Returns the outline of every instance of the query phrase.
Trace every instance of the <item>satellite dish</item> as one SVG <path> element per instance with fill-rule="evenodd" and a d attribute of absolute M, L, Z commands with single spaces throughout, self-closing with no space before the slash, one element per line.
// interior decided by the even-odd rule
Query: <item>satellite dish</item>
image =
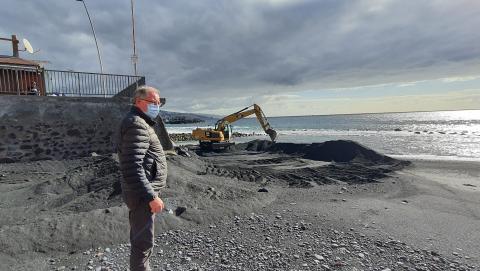
<path fill-rule="evenodd" d="M 25 48 L 25 50 L 31 54 L 35 53 L 34 52 L 33 48 L 29 41 L 28 40 L 24 38 L 23 40 L 23 44 Z"/>

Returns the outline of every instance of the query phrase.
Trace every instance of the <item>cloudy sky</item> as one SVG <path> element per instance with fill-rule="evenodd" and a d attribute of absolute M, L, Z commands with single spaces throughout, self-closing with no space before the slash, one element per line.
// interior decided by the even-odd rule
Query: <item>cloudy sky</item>
<path fill-rule="evenodd" d="M 261 105 L 269 116 L 434 110 L 480 109 L 480 0 L 344 0 L 136 0 L 137 41 L 139 58 L 139 73 L 146 76 L 147 83 L 161 89 L 161 95 L 167 98 L 166 110 L 203 113 L 226 114 L 255 102 Z M 25 58 L 50 61 L 46 68 L 99 72 L 97 55 L 89 24 L 82 3 L 74 0 L 3 0 L 0 21 L 0 36 L 5 37 L 16 34 L 20 39 L 26 37 L 40 52 L 32 56 L 22 54 Z M 130 58 L 132 53 L 130 7 L 129 0 L 85 0 L 95 25 L 106 73 L 134 74 Z M 9 44 L 4 42 L 0 44 L 0 54 L 11 54 Z"/>

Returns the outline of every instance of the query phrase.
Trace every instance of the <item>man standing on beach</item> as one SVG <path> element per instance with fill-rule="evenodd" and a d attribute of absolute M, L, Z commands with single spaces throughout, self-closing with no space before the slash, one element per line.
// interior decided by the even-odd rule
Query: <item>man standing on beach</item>
<path fill-rule="evenodd" d="M 154 242 L 154 224 L 155 214 L 163 210 L 164 204 L 158 195 L 161 189 L 166 186 L 167 170 L 167 163 L 162 146 L 153 128 L 161 105 L 159 91 L 153 87 L 141 86 L 134 91 L 133 105 L 130 111 L 121 122 L 117 147 L 120 163 L 120 167 L 123 177 L 121 183 L 123 198 L 129 209 L 130 237 L 131 248 L 130 271 L 141 271 L 150 270 L 149 262 Z"/>

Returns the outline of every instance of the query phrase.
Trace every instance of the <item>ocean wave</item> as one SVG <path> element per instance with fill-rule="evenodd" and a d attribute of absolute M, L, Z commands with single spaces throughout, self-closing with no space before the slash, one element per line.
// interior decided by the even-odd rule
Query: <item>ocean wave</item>
<path fill-rule="evenodd" d="M 455 131 L 433 130 L 423 130 L 419 131 L 413 130 L 402 130 L 398 131 L 392 130 L 354 130 L 356 129 L 349 130 L 309 129 L 299 129 L 295 130 L 277 130 L 279 135 L 284 135 L 291 136 L 289 135 L 310 136 L 343 136 L 341 135 L 350 136 L 389 136 L 400 137 L 407 136 L 405 137 L 418 136 L 479 136 L 476 132 L 466 131 Z"/>
<path fill-rule="evenodd" d="M 404 155 L 390 154 L 391 157 L 402 160 L 421 161 L 448 161 L 469 162 L 480 162 L 480 158 L 476 157 L 451 156 L 432 155 L 430 154 L 412 154 Z"/>

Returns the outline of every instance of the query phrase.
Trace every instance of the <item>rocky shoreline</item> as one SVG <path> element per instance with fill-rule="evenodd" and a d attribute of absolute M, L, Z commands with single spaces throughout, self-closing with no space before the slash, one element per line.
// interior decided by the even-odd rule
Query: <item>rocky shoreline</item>
<path fill-rule="evenodd" d="M 169 134 L 170 139 L 175 142 L 198 141 L 197 140 L 193 138 L 191 133 L 173 133 Z M 259 135 L 260 134 L 252 133 L 244 133 L 234 132 L 233 135 L 235 137 L 246 137 Z"/>
<path fill-rule="evenodd" d="M 344 230 L 340 227 L 331 228 L 324 224 L 319 224 L 319 218 L 313 219 L 292 211 L 288 206 L 285 210 L 269 210 L 264 213 L 235 216 L 216 223 L 211 223 L 206 227 L 197 227 L 192 229 L 170 230 L 156 235 L 156 245 L 151 263 L 152 270 L 328 270 L 377 270 L 381 271 L 404 270 L 476 270 L 474 265 L 466 264 L 457 258 L 447 257 L 434 250 L 420 249 L 391 237 L 383 237 L 371 238 L 353 228 Z M 111 248 L 103 248 L 87 250 L 73 257 L 62 259 L 54 258 L 49 260 L 52 270 L 124 270 L 128 266 L 129 244 L 125 243 Z"/>

